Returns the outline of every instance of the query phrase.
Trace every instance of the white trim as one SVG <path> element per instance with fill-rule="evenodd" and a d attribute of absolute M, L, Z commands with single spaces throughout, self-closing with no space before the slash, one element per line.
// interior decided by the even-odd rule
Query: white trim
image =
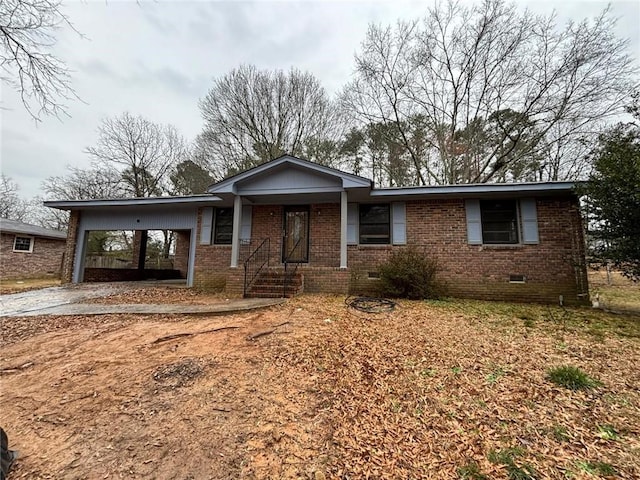
<path fill-rule="evenodd" d="M 466 184 L 420 187 L 401 187 L 374 189 L 370 191 L 370 197 L 378 199 L 382 201 L 381 197 L 412 197 L 419 196 L 425 198 L 443 196 L 460 195 L 465 197 L 483 195 L 503 194 L 511 196 L 515 196 L 526 193 L 536 193 L 547 194 L 560 193 L 564 194 L 573 192 L 575 187 L 582 182 L 537 182 L 535 183 Z"/>
<path fill-rule="evenodd" d="M 340 205 L 341 209 L 340 224 L 340 269 L 347 269 L 347 230 L 348 208 L 348 201 L 347 192 L 343 191 L 341 194 L 341 201 Z"/>
<path fill-rule="evenodd" d="M 233 217 L 231 260 L 230 268 L 237 268 L 239 260 L 241 220 L 242 214 L 242 196 L 237 195 L 234 200 Z"/>
<path fill-rule="evenodd" d="M 185 204 L 209 204 L 214 205 L 223 199 L 209 194 L 205 195 L 174 197 L 157 197 L 135 198 L 88 200 L 48 201 L 43 202 L 45 206 L 62 210 L 67 210 L 88 208 L 138 206 L 155 206 Z"/>
<path fill-rule="evenodd" d="M 187 287 L 193 287 L 195 275 L 195 257 L 197 245 L 197 228 L 193 227 L 195 228 L 190 229 L 190 238 L 189 253 L 187 271 Z"/>
<path fill-rule="evenodd" d="M 13 247 L 13 252 L 18 253 L 32 253 L 34 247 L 35 239 L 33 236 L 27 235 L 15 234 L 14 238 Z M 29 239 L 29 248 L 28 250 L 16 249 L 16 243 L 18 238 L 27 239 Z"/>
<path fill-rule="evenodd" d="M 342 188 L 372 187 L 372 181 L 369 179 L 321 165 L 312 162 L 288 155 L 275 159 L 226 179 L 209 187 L 206 192 L 217 194 L 230 193 L 237 193 L 236 184 L 254 176 L 259 175 L 267 171 L 281 167 L 283 165 L 288 164 L 335 177 L 339 177 L 342 181 Z M 249 194 L 243 190 L 242 195 Z"/>

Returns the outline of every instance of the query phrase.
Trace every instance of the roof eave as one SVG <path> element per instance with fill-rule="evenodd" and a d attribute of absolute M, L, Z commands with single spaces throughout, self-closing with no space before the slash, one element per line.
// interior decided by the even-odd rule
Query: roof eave
<path fill-rule="evenodd" d="M 42 203 L 46 206 L 61 210 L 75 210 L 91 208 L 120 207 L 150 206 L 173 205 L 191 205 L 214 204 L 223 200 L 219 197 L 210 195 L 199 195 L 198 196 L 164 197 L 131 198 L 117 199 L 81 200 L 46 201 Z"/>
<path fill-rule="evenodd" d="M 391 188 L 374 189 L 370 192 L 370 196 L 375 198 L 386 197 L 413 197 L 417 196 L 424 197 L 435 197 L 458 196 L 466 197 L 473 196 L 512 195 L 528 195 L 575 194 L 575 187 L 582 182 L 571 182 L 548 182 L 528 183 L 494 184 L 472 184 L 417 187 Z"/>

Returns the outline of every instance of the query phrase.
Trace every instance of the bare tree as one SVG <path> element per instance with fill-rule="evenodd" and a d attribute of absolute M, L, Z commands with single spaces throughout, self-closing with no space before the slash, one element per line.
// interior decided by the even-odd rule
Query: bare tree
<path fill-rule="evenodd" d="M 323 161 L 333 158 L 338 146 L 339 135 L 337 111 L 316 78 L 312 74 L 293 69 L 286 73 L 282 71 L 261 71 L 252 66 L 241 66 L 215 81 L 205 98 L 200 101 L 200 107 L 205 123 L 204 129 L 197 141 L 197 150 L 210 157 L 211 169 L 216 176 L 224 177 L 276 158 L 286 153 L 306 157 L 310 160 Z"/>
<path fill-rule="evenodd" d="M 545 179 L 561 179 L 581 174 L 579 141 L 600 128 L 607 119 L 621 111 L 626 96 L 636 81 L 637 69 L 627 51 L 627 41 L 616 38 L 612 32 L 615 21 L 606 10 L 596 18 L 559 27 L 554 16 L 535 16 L 527 11 L 519 14 L 514 5 L 500 0 L 486 0 L 480 4 L 466 6 L 461 2 L 437 3 L 422 21 L 400 23 L 395 27 L 370 26 L 360 54 L 356 56 L 356 76 L 342 94 L 343 106 L 361 123 L 382 123 L 395 127 L 394 138 L 409 152 L 413 175 L 420 184 L 519 180 L 518 175 L 536 175 Z M 422 143 L 415 144 L 417 119 L 425 133 Z"/>
<path fill-rule="evenodd" d="M 125 190 L 122 181 L 121 174 L 113 168 L 97 167 L 86 169 L 68 166 L 67 169 L 70 173 L 63 176 L 53 176 L 46 179 L 42 185 L 47 197 L 53 200 L 74 200 L 120 198 L 125 196 Z"/>
<path fill-rule="evenodd" d="M 95 166 L 104 171 L 115 169 L 120 173 L 125 192 L 136 197 L 158 196 L 167 193 L 169 186 L 169 175 L 178 164 L 188 158 L 188 150 L 186 142 L 173 126 L 156 124 L 139 116 L 134 117 L 127 112 L 118 117 L 103 120 L 99 128 L 99 135 L 97 145 L 86 149 Z"/>
<path fill-rule="evenodd" d="M 69 212 L 46 207 L 42 204 L 44 200 L 77 200 L 119 198 L 126 196 L 120 172 L 114 169 L 95 167 L 87 169 L 67 166 L 69 173 L 65 175 L 48 177 L 42 184 L 42 189 L 45 197 L 37 196 L 30 201 L 30 211 L 29 218 L 32 223 L 51 229 L 64 230 L 68 227 Z"/>
<path fill-rule="evenodd" d="M 28 203 L 23 200 L 18 194 L 19 188 L 18 184 L 9 177 L 2 174 L 0 174 L 0 218 L 5 218 L 18 221 L 24 221 L 27 219 L 28 211 Z"/>
<path fill-rule="evenodd" d="M 61 0 L 1 0 L 0 5 L 0 78 L 15 88 L 20 95 L 24 106 L 31 116 L 38 122 L 43 114 L 58 116 L 66 111 L 65 101 L 77 98 L 71 86 L 69 71 L 64 62 L 50 52 L 55 42 L 54 31 L 64 25 L 74 28 L 61 10 Z"/>

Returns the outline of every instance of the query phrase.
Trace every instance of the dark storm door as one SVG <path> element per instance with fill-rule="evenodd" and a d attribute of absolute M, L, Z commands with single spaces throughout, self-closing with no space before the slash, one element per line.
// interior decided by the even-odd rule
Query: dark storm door
<path fill-rule="evenodd" d="M 307 263 L 309 251 L 309 208 L 306 206 L 290 206 L 284 208 L 284 231 L 282 257 L 283 262 L 288 262 Z"/>

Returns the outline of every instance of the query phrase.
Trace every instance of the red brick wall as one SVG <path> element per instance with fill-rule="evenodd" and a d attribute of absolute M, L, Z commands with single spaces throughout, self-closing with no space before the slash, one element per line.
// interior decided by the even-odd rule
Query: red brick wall
<path fill-rule="evenodd" d="M 303 275 L 303 291 L 309 293 L 324 293 L 343 294 L 347 293 L 349 289 L 350 275 L 350 271 L 336 267 L 319 267 L 302 266 L 296 271 Z"/>
<path fill-rule="evenodd" d="M 209 290 L 224 290 L 226 286 L 231 258 L 231 245 L 200 245 L 200 235 L 202 216 L 202 207 L 198 212 L 197 228 L 195 232 L 196 236 L 195 264 L 194 269 L 194 287 Z"/>
<path fill-rule="evenodd" d="M 70 214 L 67 239 L 62 264 L 61 279 L 62 283 L 72 283 L 73 270 L 75 259 L 78 229 L 80 218 L 80 211 L 71 211 Z"/>
<path fill-rule="evenodd" d="M 175 239 L 176 245 L 175 250 L 175 254 L 173 262 L 174 269 L 179 270 L 182 278 L 186 278 L 188 270 L 189 251 L 190 243 L 190 231 L 176 231 Z"/>
<path fill-rule="evenodd" d="M 33 247 L 32 252 L 13 252 L 15 233 L 0 233 L 0 274 L 2 279 L 34 278 L 50 276 L 56 277 L 60 276 L 64 251 L 67 242 L 63 239 L 52 239 L 40 237 L 32 237 Z"/>
<path fill-rule="evenodd" d="M 448 294 L 453 296 L 499 300 L 558 302 L 560 294 L 566 303 L 585 301 L 586 285 L 586 271 L 584 267 L 584 247 L 579 210 L 575 199 L 563 198 L 538 198 L 537 203 L 538 223 L 540 243 L 535 245 L 484 246 L 467 244 L 465 207 L 463 200 L 438 200 L 406 202 L 408 244 L 415 245 L 437 261 L 439 266 L 439 279 L 445 283 Z M 394 248 L 402 247 L 349 246 L 349 266 L 352 273 L 351 291 L 363 290 L 368 285 L 375 288 L 376 282 L 368 279 L 368 271 L 375 271 L 375 266 L 386 259 Z M 524 275 L 527 279 L 525 284 L 513 284 L 508 282 L 511 274 Z"/>
<path fill-rule="evenodd" d="M 462 199 L 413 201 L 406 204 L 408 244 L 415 245 L 437 261 L 439 266 L 438 278 L 444 284 L 448 295 L 484 299 L 549 302 L 556 303 L 561 295 L 567 304 L 586 299 L 587 289 L 582 226 L 576 198 L 539 198 L 537 202 L 538 222 L 540 244 L 534 245 L 485 246 L 467 244 L 465 203 Z M 374 293 L 379 281 L 369 278 L 394 250 L 405 247 L 385 245 L 348 246 L 348 271 L 339 270 L 340 223 L 339 204 L 320 204 L 310 206 L 310 260 L 308 264 L 301 264 L 298 271 L 304 275 L 305 292 Z M 282 206 L 253 206 L 251 244 L 241 246 L 239 269 L 229 269 L 231 246 L 205 245 L 198 244 L 196 249 L 195 284 L 200 287 L 222 289 L 226 287 L 229 292 L 242 293 L 242 262 L 268 236 L 271 240 L 271 266 L 281 266 Z M 524 275 L 527 283 L 517 284 L 509 282 L 509 275 Z M 197 231 L 199 236 L 200 214 Z"/>
<path fill-rule="evenodd" d="M 309 229 L 309 266 L 318 267 L 339 267 L 340 263 L 339 253 L 340 245 L 340 204 L 318 204 L 310 206 L 309 213 L 310 224 Z M 254 206 L 252 213 L 252 236 L 250 245 L 242 245 L 239 258 L 241 262 L 251 254 L 265 238 L 270 237 L 271 265 L 282 265 L 283 206 Z"/>

